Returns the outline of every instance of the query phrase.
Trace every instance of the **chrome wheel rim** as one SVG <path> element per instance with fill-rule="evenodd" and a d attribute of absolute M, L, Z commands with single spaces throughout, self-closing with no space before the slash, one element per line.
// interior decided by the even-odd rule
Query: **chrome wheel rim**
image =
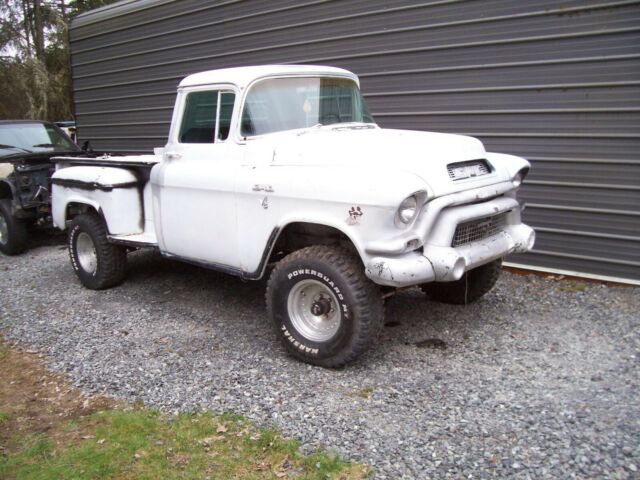
<path fill-rule="evenodd" d="M 0 243 L 5 245 L 8 241 L 9 236 L 8 227 L 5 217 L 1 212 L 0 215 Z"/>
<path fill-rule="evenodd" d="M 298 282 L 291 290 L 288 297 L 288 314 L 294 328 L 306 339 L 316 342 L 323 342 L 332 338 L 340 328 L 341 321 L 340 306 L 336 297 L 329 287 L 319 281 L 308 279 Z"/>
<path fill-rule="evenodd" d="M 97 255 L 94 243 L 91 237 L 86 232 L 81 232 L 78 236 L 76 242 L 76 250 L 79 264 L 84 271 L 91 274 L 95 272 L 97 267 Z"/>

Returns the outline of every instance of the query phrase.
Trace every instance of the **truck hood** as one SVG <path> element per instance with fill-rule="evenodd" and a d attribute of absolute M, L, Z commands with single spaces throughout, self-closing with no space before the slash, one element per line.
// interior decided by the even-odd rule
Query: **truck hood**
<path fill-rule="evenodd" d="M 333 127 L 327 126 L 294 133 L 288 132 L 274 138 L 272 166 L 302 166 L 346 168 L 360 170 L 364 169 L 368 172 L 377 171 L 382 175 L 392 169 L 409 173 L 422 179 L 432 195 L 437 196 L 500 182 L 511 178 L 508 169 L 504 168 L 501 161 L 493 162 L 489 159 L 482 143 L 476 138 L 459 135 L 414 131 L 372 128 Z M 494 168 L 490 174 L 461 181 L 453 182 L 448 174 L 447 164 L 478 159 L 488 159 Z"/>

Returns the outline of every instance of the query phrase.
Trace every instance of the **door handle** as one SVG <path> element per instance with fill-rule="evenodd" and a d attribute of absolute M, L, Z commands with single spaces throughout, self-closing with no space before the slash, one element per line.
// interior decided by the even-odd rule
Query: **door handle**
<path fill-rule="evenodd" d="M 181 157 L 182 159 L 182 154 L 181 154 L 177 152 L 166 152 L 165 155 L 166 159 L 171 160 L 179 160 Z"/>

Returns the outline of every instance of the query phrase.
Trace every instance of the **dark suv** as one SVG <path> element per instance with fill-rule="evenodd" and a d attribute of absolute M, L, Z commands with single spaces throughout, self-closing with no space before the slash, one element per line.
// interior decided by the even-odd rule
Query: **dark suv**
<path fill-rule="evenodd" d="M 6 120 L 0 123 L 0 251 L 8 255 L 13 255 L 24 251 L 29 228 L 33 226 L 49 226 L 51 222 L 51 183 L 50 178 L 53 171 L 53 165 L 50 161 L 50 157 L 71 154 L 77 155 L 84 153 L 59 127 L 49 122 L 26 120 Z"/>

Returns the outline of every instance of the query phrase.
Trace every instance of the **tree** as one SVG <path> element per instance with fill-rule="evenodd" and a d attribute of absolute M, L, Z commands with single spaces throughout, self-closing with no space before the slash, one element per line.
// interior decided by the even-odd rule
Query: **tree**
<path fill-rule="evenodd" d="M 70 20 L 77 14 L 112 3 L 116 0 L 5 0 L 0 6 L 0 79 L 4 88 L 0 91 L 0 118 L 26 118 L 50 120 L 68 119 L 72 117 L 70 64 L 67 32 Z"/>

